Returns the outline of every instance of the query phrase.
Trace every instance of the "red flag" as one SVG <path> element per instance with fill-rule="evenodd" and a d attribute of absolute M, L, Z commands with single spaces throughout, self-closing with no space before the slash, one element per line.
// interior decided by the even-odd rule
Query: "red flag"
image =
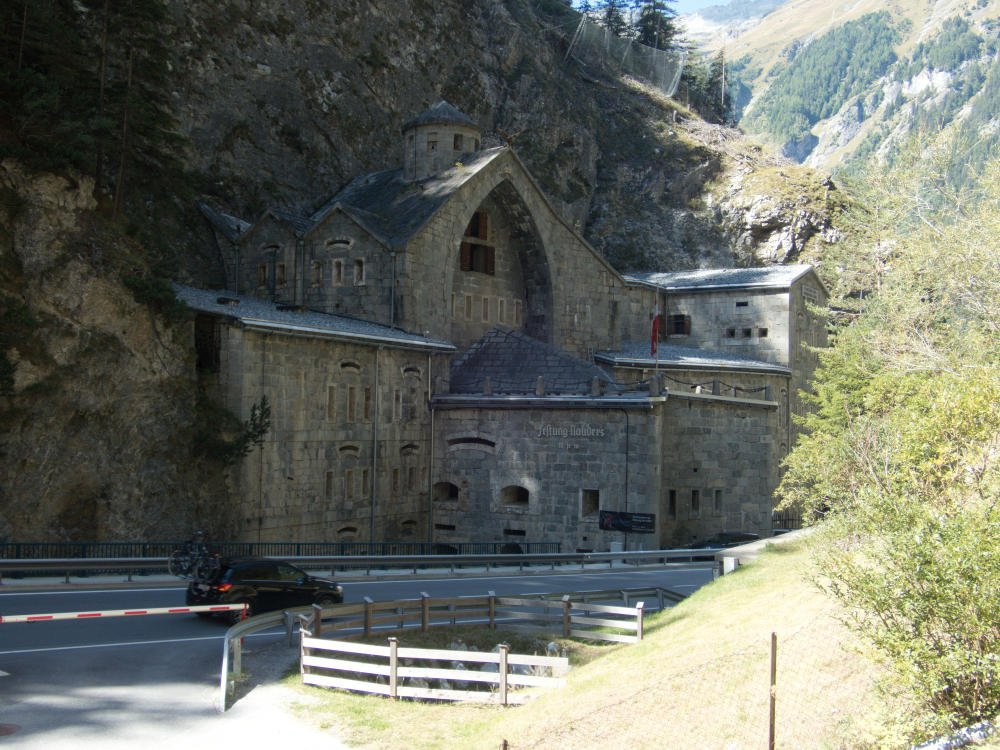
<path fill-rule="evenodd" d="M 654 315 L 652 324 L 651 337 L 651 357 L 656 355 L 658 343 L 658 335 L 661 317 L 658 313 Z"/>

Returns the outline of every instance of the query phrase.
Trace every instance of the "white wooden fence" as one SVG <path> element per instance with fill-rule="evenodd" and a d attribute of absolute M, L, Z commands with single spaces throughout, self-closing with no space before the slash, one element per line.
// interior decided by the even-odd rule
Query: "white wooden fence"
<path fill-rule="evenodd" d="M 400 697 L 421 699 L 494 703 L 504 705 L 525 703 L 529 695 L 510 692 L 513 687 L 560 687 L 566 685 L 564 675 L 569 669 L 568 658 L 561 657 L 510 654 L 508 646 L 501 644 L 497 653 L 399 647 L 397 638 L 389 637 L 387 647 L 313 637 L 303 630 L 300 644 L 300 661 L 303 683 L 387 696 L 394 699 Z M 478 665 L 470 669 L 465 664 Z M 429 686 L 436 681 L 438 687 Z M 544 670 L 551 674 L 539 674 Z"/>
<path fill-rule="evenodd" d="M 418 628 L 425 632 L 432 626 L 447 625 L 485 626 L 495 630 L 499 622 L 504 630 L 542 632 L 571 637 L 632 643 L 643 638 L 644 603 L 640 601 L 633 606 L 620 606 L 573 600 L 568 594 L 558 599 L 498 597 L 491 592 L 483 597 L 430 598 L 426 593 L 417 599 L 376 602 L 367 597 L 361 603 L 336 605 L 326 608 L 314 607 L 310 614 L 303 616 L 302 627 L 316 637 L 322 637 L 324 633 L 337 631 L 367 637 L 377 630 Z"/>

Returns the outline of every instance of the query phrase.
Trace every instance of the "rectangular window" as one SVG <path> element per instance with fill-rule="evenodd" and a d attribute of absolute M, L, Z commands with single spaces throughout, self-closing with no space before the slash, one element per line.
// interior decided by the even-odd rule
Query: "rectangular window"
<path fill-rule="evenodd" d="M 675 520 L 677 513 L 677 494 L 676 490 L 672 489 L 668 491 L 668 517 Z"/>
<path fill-rule="evenodd" d="M 736 336 L 736 329 L 734 328 L 727 328 L 726 331 L 726 337 L 729 338 L 735 338 Z"/>
<path fill-rule="evenodd" d="M 714 512 L 717 516 L 722 514 L 723 500 L 723 491 L 720 489 L 714 489 Z"/>
<path fill-rule="evenodd" d="M 465 317 L 468 321 L 472 319 L 473 307 L 473 300 L 471 295 L 465 295 Z"/>
<path fill-rule="evenodd" d="M 737 301 L 735 304 L 737 308 L 743 308 L 748 307 L 748 302 L 746 301 Z"/>
<path fill-rule="evenodd" d="M 392 468 L 392 489 L 393 493 L 399 493 L 400 489 L 400 468 Z"/>
<path fill-rule="evenodd" d="M 505 315 L 505 300 L 502 298 L 498 298 L 498 322 L 502 324 L 506 324 Z"/>
<path fill-rule="evenodd" d="M 753 329 L 751 328 L 741 328 L 741 334 L 743 338 L 752 338 Z"/>
<path fill-rule="evenodd" d="M 691 491 L 691 517 L 696 518 L 700 516 L 700 491 L 696 489 Z"/>
<path fill-rule="evenodd" d="M 520 300 L 514 300 L 514 325 L 519 328 L 522 324 L 522 304 Z"/>
<path fill-rule="evenodd" d="M 318 261 L 312 261 L 312 268 L 311 285 L 314 287 L 319 287 L 322 283 L 322 263 Z"/>
<path fill-rule="evenodd" d="M 455 134 L 453 140 L 453 150 L 459 152 L 463 150 L 463 138 L 462 134 Z"/>
<path fill-rule="evenodd" d="M 761 327 L 763 328 L 758 328 L 758 337 L 760 338 L 764 338 L 768 337 L 768 328 L 765 328 Z"/>
<path fill-rule="evenodd" d="M 599 490 L 593 489 L 583 489 L 581 492 L 581 517 L 597 517 L 599 509 Z"/>
<path fill-rule="evenodd" d="M 335 260 L 333 263 L 333 277 L 332 284 L 338 286 L 343 284 L 343 278 L 344 264 L 342 260 Z"/>
<path fill-rule="evenodd" d="M 457 315 L 456 300 L 456 296 L 453 292 L 451 295 L 451 311 L 452 317 L 458 316 Z"/>
<path fill-rule="evenodd" d="M 354 478 L 354 469 L 346 469 L 344 476 L 344 500 L 353 500 L 355 495 Z"/>
<path fill-rule="evenodd" d="M 365 263 L 363 259 L 356 259 L 354 262 L 354 282 L 355 286 L 360 286 L 365 285 Z"/>
<path fill-rule="evenodd" d="M 327 417 L 333 420 L 336 416 L 336 386 L 332 385 L 328 385 Z"/>
<path fill-rule="evenodd" d="M 371 419 L 372 407 L 372 392 L 370 387 L 365 387 L 364 390 L 363 419 L 367 421 Z"/>
<path fill-rule="evenodd" d="M 361 477 L 361 484 L 360 493 L 363 498 L 366 498 L 370 496 L 370 469 L 366 468 L 362 470 Z"/>
<path fill-rule="evenodd" d="M 357 392 L 356 386 L 348 386 L 347 393 L 347 422 L 355 422 L 357 418 L 356 410 Z"/>
<path fill-rule="evenodd" d="M 408 467 L 407 472 L 407 491 L 415 491 L 417 483 L 417 475 L 415 467 Z"/>
<path fill-rule="evenodd" d="M 681 314 L 671 314 L 668 320 L 668 331 L 670 335 L 690 335 L 691 327 L 691 319 L 689 315 Z"/>
<path fill-rule="evenodd" d="M 285 285 L 287 282 L 286 267 L 284 263 L 278 263 L 276 266 L 276 283 L 279 285 Z"/>
<path fill-rule="evenodd" d="M 482 322 L 489 322 L 490 317 L 489 314 L 489 298 L 485 296 L 482 299 Z"/>
<path fill-rule="evenodd" d="M 268 267 L 266 263 L 260 263 L 257 267 L 257 285 L 260 287 L 266 286 L 267 282 L 268 274 Z"/>
<path fill-rule="evenodd" d="M 402 414 L 402 395 L 400 389 L 395 389 L 393 395 L 393 420 L 397 421 L 401 420 Z"/>
<path fill-rule="evenodd" d="M 333 498 L 333 483 L 334 475 L 332 471 L 327 471 L 325 475 L 325 497 L 329 500 Z"/>
<path fill-rule="evenodd" d="M 427 151 L 430 153 L 436 152 L 438 147 L 437 134 L 436 132 L 429 132 L 427 136 Z"/>

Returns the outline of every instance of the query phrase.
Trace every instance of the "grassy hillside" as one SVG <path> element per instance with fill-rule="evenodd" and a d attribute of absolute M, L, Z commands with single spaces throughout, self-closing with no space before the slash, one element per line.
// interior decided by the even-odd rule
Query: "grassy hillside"
<path fill-rule="evenodd" d="M 567 688 L 545 692 L 527 706 L 508 709 L 384 700 L 313 688 L 300 688 L 302 718 L 331 729 L 340 739 L 362 748 L 497 748 L 505 738 L 512 749 L 609 748 L 766 748 L 769 722 L 770 634 L 777 634 L 776 740 L 779 747 L 814 748 L 906 745 L 893 734 L 892 718 L 908 715 L 902 703 L 877 691 L 874 683 L 879 671 L 839 621 L 836 605 L 811 583 L 809 541 L 771 547 L 757 561 L 708 586 L 678 606 L 647 619 L 647 636 L 639 645 L 579 646 L 570 654 L 573 667 Z"/>

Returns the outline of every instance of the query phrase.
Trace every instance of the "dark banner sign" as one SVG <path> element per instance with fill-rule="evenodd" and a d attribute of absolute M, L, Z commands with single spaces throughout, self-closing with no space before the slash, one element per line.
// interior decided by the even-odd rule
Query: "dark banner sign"
<path fill-rule="evenodd" d="M 599 510 L 599 525 L 602 530 L 607 530 L 637 533 L 654 533 L 655 519 L 655 514 L 618 512 Z"/>

